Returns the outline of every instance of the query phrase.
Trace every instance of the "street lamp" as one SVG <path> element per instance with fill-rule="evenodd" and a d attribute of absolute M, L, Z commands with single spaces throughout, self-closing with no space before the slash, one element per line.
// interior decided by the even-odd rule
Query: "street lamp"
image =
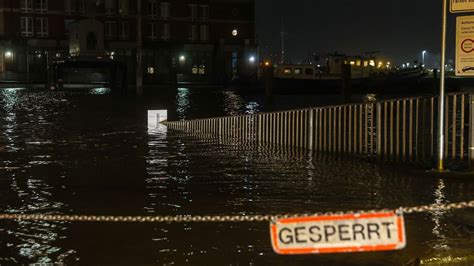
<path fill-rule="evenodd" d="M 249 62 L 250 64 L 254 64 L 256 60 L 255 56 L 250 56 L 249 58 Z"/>
<path fill-rule="evenodd" d="M 187 60 L 186 59 L 185 55 L 181 55 L 179 58 L 180 63 L 183 63 Z"/>
<path fill-rule="evenodd" d="M 425 50 L 423 51 L 422 52 L 422 66 L 426 65 L 425 64 L 425 54 L 428 52 Z"/>
<path fill-rule="evenodd" d="M 5 58 L 11 60 L 13 57 L 13 52 L 9 50 L 8 49 L 5 53 Z"/>

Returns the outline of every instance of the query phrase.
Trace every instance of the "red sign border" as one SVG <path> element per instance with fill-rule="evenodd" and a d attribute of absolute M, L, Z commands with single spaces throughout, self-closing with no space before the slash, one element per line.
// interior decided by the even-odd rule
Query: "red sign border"
<path fill-rule="evenodd" d="M 319 216 L 289 218 L 281 219 L 271 223 L 270 228 L 273 249 L 277 254 L 286 255 L 316 254 L 337 253 L 362 252 L 379 251 L 385 251 L 402 249 L 406 246 L 405 228 L 403 219 L 403 215 L 399 215 L 393 212 L 382 212 L 378 213 L 354 214 Z M 282 249 L 278 247 L 277 228 L 276 223 L 285 224 L 303 222 L 313 222 L 326 221 L 341 220 L 364 219 L 371 219 L 391 217 L 397 216 L 398 240 L 398 244 L 382 245 L 354 246 L 323 248 L 304 248 Z"/>

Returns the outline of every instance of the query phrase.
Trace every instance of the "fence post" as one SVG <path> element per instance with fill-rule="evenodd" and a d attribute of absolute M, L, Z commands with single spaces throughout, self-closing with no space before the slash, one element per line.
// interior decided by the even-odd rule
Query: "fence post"
<path fill-rule="evenodd" d="M 382 103 L 378 102 L 380 103 L 377 103 L 376 117 L 377 120 L 376 125 L 376 129 L 375 129 L 377 133 L 376 135 L 377 159 L 380 160 L 381 160 L 382 156 Z"/>

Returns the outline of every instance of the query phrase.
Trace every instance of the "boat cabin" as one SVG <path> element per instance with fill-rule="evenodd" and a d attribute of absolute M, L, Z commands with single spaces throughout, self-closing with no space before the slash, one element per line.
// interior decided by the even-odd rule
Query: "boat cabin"
<path fill-rule="evenodd" d="M 314 79 L 316 75 L 317 72 L 319 76 L 319 70 L 315 69 L 313 65 L 308 64 L 302 65 L 304 64 L 280 64 L 282 65 L 277 65 L 275 71 L 275 77 L 279 78 L 296 79 Z"/>

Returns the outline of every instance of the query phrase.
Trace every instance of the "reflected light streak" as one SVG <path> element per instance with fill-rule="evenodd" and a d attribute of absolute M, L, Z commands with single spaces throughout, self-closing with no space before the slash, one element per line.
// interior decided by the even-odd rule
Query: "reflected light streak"
<path fill-rule="evenodd" d="M 440 210 L 430 212 L 431 219 L 435 225 L 432 230 L 433 235 L 434 235 L 438 238 L 439 242 L 435 244 L 433 248 L 437 250 L 444 250 L 449 249 L 448 242 L 447 238 L 442 231 L 444 226 L 441 221 L 444 217 L 448 211 Z M 447 203 L 445 199 L 445 193 L 444 191 L 445 187 L 444 180 L 440 179 L 437 187 L 434 193 L 435 199 L 435 204 L 443 204 Z"/>
<path fill-rule="evenodd" d="M 187 88 L 178 88 L 176 99 L 177 103 L 177 108 L 178 120 L 182 120 L 186 119 L 186 117 L 190 108 L 190 90 Z"/>

